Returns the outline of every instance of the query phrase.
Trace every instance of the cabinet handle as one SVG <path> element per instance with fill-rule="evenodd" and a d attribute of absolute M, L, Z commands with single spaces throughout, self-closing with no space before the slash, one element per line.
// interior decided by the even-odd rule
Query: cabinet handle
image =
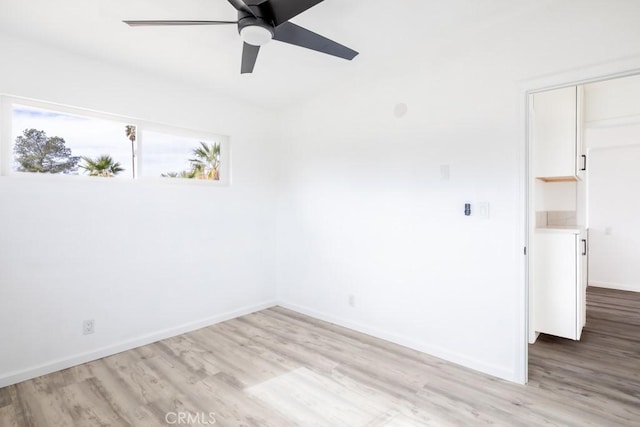
<path fill-rule="evenodd" d="M 587 241 L 586 239 L 582 239 L 583 248 L 582 255 L 585 256 L 587 255 Z"/>
<path fill-rule="evenodd" d="M 587 156 L 585 155 L 581 155 L 583 161 L 583 165 L 581 169 L 581 171 L 586 171 L 587 165 Z"/>

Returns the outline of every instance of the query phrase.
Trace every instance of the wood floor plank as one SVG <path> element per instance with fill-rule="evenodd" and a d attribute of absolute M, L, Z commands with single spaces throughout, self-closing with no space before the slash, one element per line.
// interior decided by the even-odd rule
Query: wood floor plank
<path fill-rule="evenodd" d="M 11 388 L 7 387 L 3 388 L 0 388 L 0 408 L 13 404 L 13 400 L 11 392 Z"/>
<path fill-rule="evenodd" d="M 119 408 L 123 416 L 129 424 L 142 427 L 153 427 L 158 425 L 161 420 L 157 418 L 153 412 L 149 410 L 144 401 L 138 398 L 136 391 L 127 386 L 127 382 L 121 377 L 113 372 L 103 360 L 94 362 L 92 371 L 95 376 L 91 378 L 99 396 L 103 399 L 109 402 L 111 406 Z"/>
<path fill-rule="evenodd" d="M 105 364 L 112 374 L 118 377 L 122 382 L 123 386 L 134 392 L 138 402 L 142 404 L 147 404 L 162 399 L 172 398 L 176 393 L 171 383 L 169 378 L 163 378 L 149 365 L 154 358 L 142 360 L 135 356 L 129 352 L 125 352 L 103 359 Z"/>
<path fill-rule="evenodd" d="M 245 391 L 242 385 L 233 377 L 222 372 L 197 383 L 190 387 L 182 387 L 181 391 L 193 402 L 197 402 L 195 406 L 191 406 L 190 413 L 214 414 L 216 425 L 233 426 L 278 427 L 295 426 L 296 423 L 273 408 L 254 398 Z"/>
<path fill-rule="evenodd" d="M 234 334 L 250 340 L 265 349 L 291 364 L 293 369 L 303 366 L 313 367 L 316 370 L 328 373 L 332 371 L 338 366 L 338 362 L 317 353 L 311 352 L 302 345 L 292 339 L 286 339 L 279 335 L 264 329 L 260 326 L 247 319 L 235 319 L 239 322 L 229 323 L 226 327 Z"/>
<path fill-rule="evenodd" d="M 580 342 L 542 335 L 535 345 L 530 346 L 529 387 L 543 390 L 561 400 L 572 401 L 578 410 L 591 415 L 591 419 L 600 418 L 603 425 L 635 425 L 640 418 L 640 294 L 636 293 L 589 287 L 587 293 L 587 322 Z"/>
<path fill-rule="evenodd" d="M 61 396 L 62 405 L 65 406 L 73 421 L 73 425 L 82 426 L 110 426 L 114 425 L 123 426 L 129 426 L 133 425 L 126 419 L 130 416 L 124 413 L 120 408 L 111 401 L 107 400 L 99 391 L 101 387 L 97 387 L 97 380 L 93 379 L 89 379 L 75 384 L 71 384 L 60 388 L 55 392 Z"/>
<path fill-rule="evenodd" d="M 346 427 L 366 425 L 387 412 L 390 408 L 391 402 L 383 398 L 373 399 L 371 395 L 362 395 L 356 390 L 345 387 L 329 378 L 316 373 L 306 368 L 300 368 L 247 389 L 249 393 L 283 413 L 300 425 L 331 425 L 337 427 Z"/>
<path fill-rule="evenodd" d="M 28 388 L 30 381 L 15 385 L 17 393 L 17 398 L 15 406 L 16 414 L 21 425 L 30 427 L 45 426 L 59 426 L 63 427 L 76 425 L 73 418 L 64 402 L 59 390 L 45 389 L 40 387 L 36 388 Z"/>
<path fill-rule="evenodd" d="M 372 346 L 359 343 L 355 346 L 350 346 L 350 352 L 343 351 L 344 347 L 348 341 L 339 341 L 334 332 L 326 332 L 314 325 L 315 330 L 308 326 L 298 328 L 297 336 L 293 337 L 280 332 L 280 327 L 287 323 L 285 319 L 275 316 L 271 316 L 271 313 L 265 312 L 251 319 L 242 319 L 247 322 L 257 318 L 262 327 L 271 328 L 273 334 L 279 336 L 283 339 L 289 338 L 300 343 L 305 347 L 307 352 L 320 355 L 338 362 L 341 367 L 352 365 L 365 368 L 372 371 L 367 374 L 378 376 L 387 384 L 396 384 L 410 391 L 416 390 L 433 374 L 438 372 L 437 367 L 426 364 L 421 361 L 400 356 L 396 353 L 387 349 L 385 345 Z"/>
<path fill-rule="evenodd" d="M 222 327 L 214 329 L 208 329 L 203 332 L 209 342 L 215 343 L 216 349 L 213 355 L 217 360 L 223 371 L 235 378 L 246 387 L 257 384 L 287 372 L 299 366 L 280 357 L 271 355 L 267 349 L 255 350 L 255 343 L 249 343 L 246 338 L 240 335 L 234 337 Z"/>
<path fill-rule="evenodd" d="M 179 336 L 156 343 L 152 346 L 154 350 L 159 350 L 153 354 L 161 353 L 161 357 L 168 359 L 168 361 L 179 368 L 186 374 L 194 378 L 203 378 L 214 375 L 221 371 L 205 349 L 199 348 L 184 336 Z"/>
<path fill-rule="evenodd" d="M 5 405 L 0 407 L 0 426 L 7 427 L 18 427 L 21 425 L 18 420 L 14 405 L 10 404 L 11 405 Z"/>
<path fill-rule="evenodd" d="M 287 427 L 291 426 L 372 427 L 500 425 L 505 426 L 640 426 L 640 294 L 589 287 L 587 295 L 587 323 L 580 342 L 542 335 L 530 349 L 530 380 L 527 386 L 514 385 L 431 356 L 279 307 L 275 307 L 15 385 L 0 389 L 0 426 L 68 427 L 83 426 L 167 426 L 167 415 L 182 413 L 194 417 L 190 425 L 210 425 L 203 422 L 212 413 L 218 426 Z"/>

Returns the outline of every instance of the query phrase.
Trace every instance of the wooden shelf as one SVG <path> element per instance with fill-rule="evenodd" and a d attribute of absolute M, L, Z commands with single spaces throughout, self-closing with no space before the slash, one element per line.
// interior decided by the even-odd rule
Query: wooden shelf
<path fill-rule="evenodd" d="M 536 177 L 536 179 L 545 182 L 575 182 L 577 181 L 576 177 L 572 176 L 563 176 L 559 177 Z"/>

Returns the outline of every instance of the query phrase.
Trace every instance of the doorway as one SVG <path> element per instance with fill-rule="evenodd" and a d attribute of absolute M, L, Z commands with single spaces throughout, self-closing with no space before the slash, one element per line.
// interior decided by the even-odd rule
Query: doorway
<path fill-rule="evenodd" d="M 608 313 L 614 323 L 620 320 L 613 312 L 601 309 L 615 301 L 628 300 L 632 307 L 640 293 L 624 294 L 629 291 L 640 292 L 640 250 L 640 220 L 636 220 L 639 204 L 634 195 L 640 194 L 640 169 L 635 166 L 640 157 L 640 77 L 636 71 L 562 86 L 527 91 L 527 126 L 528 155 L 526 181 L 526 238 L 528 253 L 526 265 L 527 297 L 527 338 L 525 380 L 529 378 L 529 348 L 543 333 L 545 351 L 562 346 L 575 352 L 579 347 L 588 304 L 598 313 Z M 568 152 L 566 143 L 560 155 L 549 150 L 550 146 L 562 150 L 558 138 L 573 138 L 575 142 L 572 154 Z M 539 348 L 532 347 L 533 367 L 539 372 L 541 358 Z M 559 119 L 559 124 L 549 120 L 548 114 Z M 622 301 L 621 310 L 627 310 L 626 301 Z M 587 275 L 591 289 L 587 294 Z M 566 288 L 558 293 L 559 283 Z M 544 111 L 549 106 L 557 111 Z M 564 161 L 564 169 L 556 167 Z"/>

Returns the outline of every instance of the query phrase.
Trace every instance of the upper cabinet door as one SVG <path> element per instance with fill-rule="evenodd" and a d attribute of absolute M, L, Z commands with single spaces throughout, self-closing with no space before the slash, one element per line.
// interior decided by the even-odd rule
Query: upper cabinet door
<path fill-rule="evenodd" d="M 577 100 L 576 105 L 576 173 L 576 177 L 581 180 L 585 178 L 587 164 L 586 149 L 584 141 L 584 86 L 577 86 L 576 91 Z"/>
<path fill-rule="evenodd" d="M 578 161 L 578 136 L 579 132 L 578 121 L 578 88 L 575 86 L 539 93 L 533 95 L 533 171 L 535 177 L 552 181 L 559 180 L 576 179 L 578 175 L 578 169 L 582 168 Z"/>

